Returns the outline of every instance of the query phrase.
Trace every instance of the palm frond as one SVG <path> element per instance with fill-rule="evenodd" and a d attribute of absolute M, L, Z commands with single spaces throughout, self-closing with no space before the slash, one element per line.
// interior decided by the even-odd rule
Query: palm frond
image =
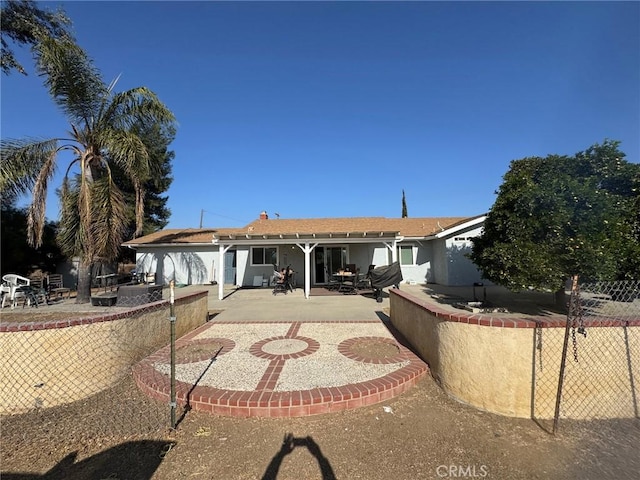
<path fill-rule="evenodd" d="M 48 158 L 44 162 L 35 181 L 33 192 L 32 202 L 28 210 L 27 221 L 27 238 L 30 245 L 38 249 L 42 244 L 42 238 L 46 221 L 46 199 L 49 181 L 53 176 L 55 172 L 56 163 L 55 163 L 57 151 L 51 151 Z"/>
<path fill-rule="evenodd" d="M 84 262 L 90 264 L 99 261 L 110 261 L 117 256 L 125 234 L 127 222 L 126 209 L 126 204 L 123 193 L 113 182 L 107 165 L 99 176 L 88 176 L 89 167 L 83 167 L 84 173 L 77 174 L 72 183 L 66 179 L 61 190 L 61 198 L 62 210 L 58 240 L 61 247 L 65 252 L 82 256 Z"/>
<path fill-rule="evenodd" d="M 70 257 L 79 256 L 83 254 L 83 240 L 86 236 L 81 222 L 78 209 L 79 195 L 79 183 L 77 179 L 73 181 L 65 177 L 59 192 L 61 207 L 61 213 L 56 240 L 63 253 Z"/>
<path fill-rule="evenodd" d="M 100 73 L 84 50 L 72 41 L 67 39 L 44 38 L 34 49 L 36 54 L 38 71 L 40 75 L 45 77 L 45 83 L 55 102 L 69 118 L 74 123 L 81 123 L 91 130 L 104 99 L 107 94 L 107 88 L 102 79 Z"/>
<path fill-rule="evenodd" d="M 29 192 L 35 184 L 41 169 L 54 158 L 58 150 L 58 139 L 39 140 L 35 139 L 2 139 L 0 143 L 0 192 L 4 195 L 18 196 Z"/>
<path fill-rule="evenodd" d="M 39 8 L 35 1 L 25 0 L 10 0 L 5 2 L 3 1 L 0 15 L 1 65 L 3 73 L 8 74 L 14 68 L 19 72 L 25 75 L 27 74 L 25 70 L 15 57 L 13 52 L 8 43 L 10 39 L 15 45 L 34 45 L 43 37 L 68 38 L 73 38 L 68 29 L 72 22 L 62 10 L 53 12 Z"/>
<path fill-rule="evenodd" d="M 122 192 L 111 180 L 111 176 L 106 176 L 91 184 L 91 191 L 93 211 L 90 226 L 90 235 L 96 260 L 107 261 L 117 257 L 121 243 L 126 231 L 127 220 L 125 200 Z"/>
<path fill-rule="evenodd" d="M 139 136 L 131 131 L 117 131 L 112 133 L 107 146 L 110 157 L 124 172 L 132 183 L 135 193 L 135 229 L 134 236 L 141 236 L 144 225 L 144 211 L 145 195 L 144 184 L 150 179 L 157 168 L 152 165 L 151 159 L 147 147 Z"/>
<path fill-rule="evenodd" d="M 173 113 L 164 105 L 152 91 L 145 87 L 140 87 L 113 94 L 111 102 L 101 119 L 114 128 L 118 129 L 127 130 L 137 123 L 143 124 L 172 124 L 176 121 Z"/>
<path fill-rule="evenodd" d="M 146 146 L 138 135 L 126 130 L 119 130 L 111 129 L 109 130 L 102 130 L 99 141 L 107 153 L 109 160 L 120 166 L 129 174 L 134 170 L 137 171 L 139 176 L 146 179 L 150 175 L 149 157 Z"/>

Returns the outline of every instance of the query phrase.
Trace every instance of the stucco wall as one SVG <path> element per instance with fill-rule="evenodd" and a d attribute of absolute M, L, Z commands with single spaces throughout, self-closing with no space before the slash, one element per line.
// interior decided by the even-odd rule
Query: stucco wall
<path fill-rule="evenodd" d="M 349 255 L 349 259 L 348 263 L 356 264 L 357 268 L 359 268 L 361 274 L 366 274 L 372 258 L 373 258 L 373 254 L 374 246 L 371 244 L 351 244 L 348 249 Z"/>
<path fill-rule="evenodd" d="M 473 263 L 466 255 L 471 253 L 472 245 L 472 238 L 479 236 L 482 232 L 482 227 L 477 227 L 460 231 L 452 235 L 446 239 L 446 257 L 448 273 L 447 285 L 471 285 L 475 282 L 483 281 L 481 273 Z"/>
<path fill-rule="evenodd" d="M 387 247 L 381 244 L 376 244 L 373 249 L 373 259 L 371 264 L 378 266 L 388 265 L 390 256 Z"/>
<path fill-rule="evenodd" d="M 212 279 L 212 269 L 216 269 L 216 278 L 219 270 L 218 257 L 218 247 L 212 245 L 209 250 L 194 246 L 184 246 L 152 248 L 139 247 L 136 256 L 136 268 L 141 272 L 150 272 L 156 274 L 156 283 L 166 285 L 172 280 L 179 284 L 196 285 L 209 283 Z"/>
<path fill-rule="evenodd" d="M 116 313 L 55 322 L 0 323 L 0 414 L 19 413 L 38 407 L 46 408 L 82 399 L 114 385 L 127 374 L 134 363 L 170 341 L 169 302 L 164 300 Z M 207 292 L 199 292 L 175 300 L 176 336 L 180 337 L 206 322 L 208 313 Z"/>
<path fill-rule="evenodd" d="M 273 265 L 251 265 L 250 250 L 250 246 L 238 246 L 237 251 L 237 271 L 236 284 L 239 286 L 253 286 L 254 276 L 261 276 L 270 280 L 273 275 Z M 304 255 L 299 247 L 293 244 L 284 244 L 271 246 L 278 248 L 278 254 L 277 265 L 281 268 L 289 265 L 296 273 L 296 281 L 299 286 L 304 283 Z"/>
<path fill-rule="evenodd" d="M 448 268 L 446 246 L 446 241 L 443 239 L 437 239 L 432 241 L 433 261 L 433 266 L 432 270 L 433 282 L 442 285 L 448 285 L 449 280 L 448 275 Z"/>
<path fill-rule="evenodd" d="M 454 313 L 428 303 L 399 290 L 390 289 L 391 322 L 428 364 L 435 379 L 448 394 L 461 401 L 490 412 L 517 417 L 553 418 L 564 335 L 564 322 L 550 323 L 537 334 L 535 321 L 504 319 L 461 313 Z M 640 319 L 630 326 L 615 325 L 591 327 L 591 336 L 598 340 L 580 343 L 581 362 L 575 362 L 572 357 L 566 363 L 563 408 L 560 416 L 568 418 L 609 418 L 637 416 L 640 392 Z"/>

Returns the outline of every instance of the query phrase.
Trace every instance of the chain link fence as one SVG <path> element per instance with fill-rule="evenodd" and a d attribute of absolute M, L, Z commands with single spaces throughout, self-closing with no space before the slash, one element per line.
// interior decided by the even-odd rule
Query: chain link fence
<path fill-rule="evenodd" d="M 42 307 L 24 315 L 22 320 L 7 322 L 6 317 L 15 320 L 17 315 L 3 315 L 0 336 L 0 407 L 3 443 L 18 452 L 23 445 L 45 445 L 56 439 L 73 439 L 86 444 L 113 437 L 128 438 L 166 434 L 175 424 L 171 418 L 184 412 L 165 401 L 157 401 L 142 392 L 135 383 L 132 373 L 133 365 L 171 343 L 172 332 L 179 337 L 207 321 L 206 293 L 197 305 L 190 299 L 175 312 L 169 301 L 162 301 L 162 288 L 139 295 L 128 294 L 114 307 L 99 307 L 92 312 L 73 312 L 52 307 Z"/>
<path fill-rule="evenodd" d="M 534 348 L 532 417 L 546 430 L 556 433 L 560 419 L 640 418 L 640 280 L 619 282 L 574 283 L 569 299 L 568 315 L 565 322 L 555 323 L 539 319 L 535 331 Z"/>

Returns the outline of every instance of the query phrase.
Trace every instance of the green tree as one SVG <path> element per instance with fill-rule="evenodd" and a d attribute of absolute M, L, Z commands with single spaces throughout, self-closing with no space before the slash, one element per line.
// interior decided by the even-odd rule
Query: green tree
<path fill-rule="evenodd" d="M 27 243 L 27 209 L 16 208 L 14 204 L 7 202 L 3 197 L 0 221 L 1 234 L 0 239 L 0 270 L 3 275 L 9 273 L 17 273 L 23 275 L 28 275 L 38 268 L 45 272 L 54 273 L 58 264 L 65 259 L 55 241 L 56 228 L 57 224 L 48 221 L 44 226 L 42 247 L 35 249 Z"/>
<path fill-rule="evenodd" d="M 402 218 L 406 218 L 408 217 L 408 213 L 407 208 L 405 194 L 404 189 L 402 192 Z"/>
<path fill-rule="evenodd" d="M 41 40 L 35 48 L 38 69 L 54 101 L 68 118 L 70 130 L 67 138 L 1 140 L 0 191 L 10 194 L 20 194 L 32 191 L 33 199 L 28 211 L 28 237 L 30 244 L 37 248 L 42 244 L 42 235 L 45 222 L 46 192 L 62 151 L 70 151 L 72 156 L 59 192 L 61 197 L 61 213 L 58 234 L 58 243 L 65 254 L 79 257 L 78 288 L 77 302 L 83 303 L 90 300 L 91 266 L 96 263 L 110 263 L 116 258 L 126 234 L 127 220 L 125 197 L 112 175 L 112 167 L 116 166 L 124 172 L 134 186 L 136 234 L 142 234 L 144 215 L 144 185 L 152 176 L 154 169 L 147 147 L 133 126 L 138 125 L 173 125 L 174 116 L 146 86 L 114 94 L 115 81 L 108 85 L 104 83 L 99 72 L 83 50 L 71 40 L 47 37 Z"/>
<path fill-rule="evenodd" d="M 470 257 L 487 279 L 516 291 L 531 288 L 559 292 L 563 290 L 566 280 L 575 274 L 588 279 L 612 280 L 638 277 L 640 270 L 640 204 L 638 200 L 640 189 L 640 165 L 627 162 L 618 147 L 620 142 L 606 140 L 601 146 L 597 144 L 572 157 L 551 155 L 544 158 L 536 157 L 512 161 L 503 183 L 497 193 L 497 199 L 487 215 L 482 235 L 474 240 Z"/>
<path fill-rule="evenodd" d="M 26 75 L 26 70 L 16 59 L 12 50 L 9 46 L 9 42 L 19 45 L 36 45 L 40 38 L 47 37 L 72 39 L 68 29 L 72 23 L 61 9 L 55 12 L 39 9 L 33 0 L 10 0 L 2 3 L 0 18 L 1 66 L 3 73 L 8 74 L 14 69 L 21 73 Z"/>
<path fill-rule="evenodd" d="M 137 125 L 132 128 L 141 138 L 147 149 L 152 167 L 149 177 L 142 186 L 145 192 L 144 215 L 142 235 L 146 235 L 162 229 L 168 224 L 171 212 L 167 206 L 168 196 L 163 194 L 168 190 L 173 180 L 171 175 L 172 169 L 172 162 L 175 156 L 174 152 L 169 150 L 169 146 L 175 138 L 176 130 L 172 125 L 164 127 L 158 124 Z M 126 200 L 128 224 L 127 231 L 127 238 L 133 238 L 136 232 L 135 209 L 135 188 L 133 183 L 121 168 L 114 166 L 113 175 L 124 194 Z"/>

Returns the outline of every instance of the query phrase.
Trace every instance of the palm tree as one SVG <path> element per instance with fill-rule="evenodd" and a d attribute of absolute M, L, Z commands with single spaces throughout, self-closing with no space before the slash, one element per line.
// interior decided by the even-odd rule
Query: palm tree
<path fill-rule="evenodd" d="M 114 94 L 115 81 L 107 86 L 92 61 L 80 47 L 70 40 L 45 37 L 34 47 L 38 70 L 54 101 L 66 115 L 70 125 L 68 138 L 1 140 L 0 191 L 9 195 L 19 195 L 31 191 L 33 198 L 28 210 L 28 240 L 35 248 L 41 245 L 45 218 L 46 196 L 48 185 L 54 174 L 62 151 L 72 152 L 60 191 L 61 211 L 58 241 L 65 254 L 79 257 L 78 288 L 78 303 L 88 302 L 90 298 L 91 268 L 96 262 L 109 262 L 115 259 L 126 232 L 127 218 L 122 192 L 116 183 L 110 169 L 115 165 L 128 176 L 135 189 L 136 236 L 142 233 L 144 214 L 144 184 L 150 177 L 155 167 L 144 143 L 133 126 L 158 124 L 172 126 L 175 120 L 173 115 L 154 93 L 144 86 Z"/>

